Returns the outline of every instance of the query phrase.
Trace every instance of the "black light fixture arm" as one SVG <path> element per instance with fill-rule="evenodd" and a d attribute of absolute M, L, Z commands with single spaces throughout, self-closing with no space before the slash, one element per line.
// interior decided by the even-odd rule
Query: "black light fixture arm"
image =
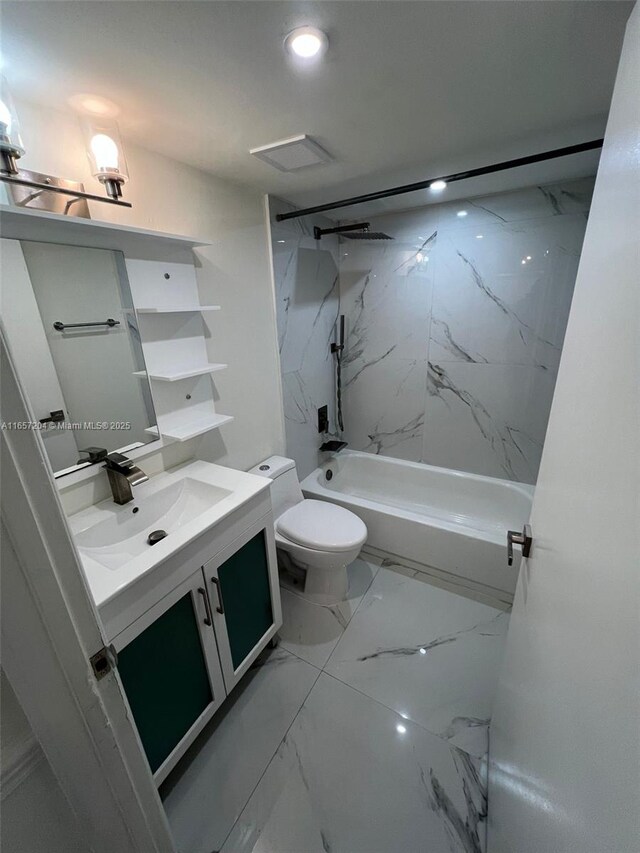
<path fill-rule="evenodd" d="M 432 183 L 439 181 L 450 183 L 506 170 L 601 148 L 603 144 L 604 139 L 597 139 L 575 145 L 569 146 L 514 159 L 449 175 L 438 176 L 425 180 L 363 195 L 340 200 L 290 212 L 276 215 L 276 221 L 282 221 L 309 215 L 333 210 L 429 188 Z"/>
<path fill-rule="evenodd" d="M 132 204 L 117 198 L 113 198 L 57 186 L 52 184 L 42 183 L 5 174 L 0 173 L 0 181 L 11 184 L 29 187 L 37 190 L 58 193 L 65 195 L 71 196 L 77 199 L 83 199 L 111 204 L 131 208 Z"/>

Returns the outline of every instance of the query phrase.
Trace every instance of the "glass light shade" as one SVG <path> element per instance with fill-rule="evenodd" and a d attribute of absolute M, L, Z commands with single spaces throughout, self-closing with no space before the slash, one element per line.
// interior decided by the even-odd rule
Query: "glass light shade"
<path fill-rule="evenodd" d="M 123 148 L 117 124 L 112 121 L 107 121 L 92 117 L 85 117 L 82 121 L 83 132 L 92 175 L 103 183 L 109 180 L 123 183 L 128 180 L 128 171 Z"/>
<path fill-rule="evenodd" d="M 25 151 L 20 134 L 20 129 L 18 119 L 10 92 L 7 85 L 5 78 L 1 76 L 0 81 L 0 151 L 10 153 L 14 158 L 18 158 L 23 155 Z"/>

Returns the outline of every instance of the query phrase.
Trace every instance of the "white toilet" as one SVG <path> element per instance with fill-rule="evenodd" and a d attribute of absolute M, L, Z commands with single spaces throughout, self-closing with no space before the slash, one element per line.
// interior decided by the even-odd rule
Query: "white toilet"
<path fill-rule="evenodd" d="M 301 491 L 294 460 L 273 455 L 248 472 L 272 479 L 271 494 L 275 523 L 275 538 L 282 568 L 289 574 L 298 594 L 318 604 L 334 604 L 346 598 L 348 588 L 347 567 L 358 555 L 367 538 L 367 529 L 363 521 L 350 511 L 329 502 L 305 499 Z"/>

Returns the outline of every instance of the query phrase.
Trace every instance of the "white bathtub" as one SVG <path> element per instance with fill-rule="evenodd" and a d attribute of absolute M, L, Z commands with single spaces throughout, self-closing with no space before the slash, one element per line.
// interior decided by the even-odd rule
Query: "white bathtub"
<path fill-rule="evenodd" d="M 310 474 L 301 484 L 306 497 L 335 502 L 353 511 L 366 523 L 369 534 L 365 551 L 427 573 L 436 579 L 503 602 L 510 602 L 514 594 L 520 560 L 515 551 L 513 567 L 507 565 L 506 537 L 508 529 L 521 530 L 529 518 L 534 488 L 529 485 L 355 451 L 343 451 Z"/>

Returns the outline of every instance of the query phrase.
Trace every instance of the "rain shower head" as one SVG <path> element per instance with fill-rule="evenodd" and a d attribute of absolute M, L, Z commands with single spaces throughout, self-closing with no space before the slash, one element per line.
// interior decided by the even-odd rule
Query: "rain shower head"
<path fill-rule="evenodd" d="M 342 236 L 348 239 L 355 240 L 393 240 L 394 238 L 382 232 L 375 232 L 363 231 L 365 232 L 344 233 Z"/>
<path fill-rule="evenodd" d="M 322 229 L 316 226 L 313 230 L 315 240 L 320 240 L 324 235 L 337 234 L 348 239 L 357 240 L 392 240 L 394 238 L 382 232 L 373 232 L 369 231 L 369 222 L 342 226 L 338 226 L 334 228 Z"/>

